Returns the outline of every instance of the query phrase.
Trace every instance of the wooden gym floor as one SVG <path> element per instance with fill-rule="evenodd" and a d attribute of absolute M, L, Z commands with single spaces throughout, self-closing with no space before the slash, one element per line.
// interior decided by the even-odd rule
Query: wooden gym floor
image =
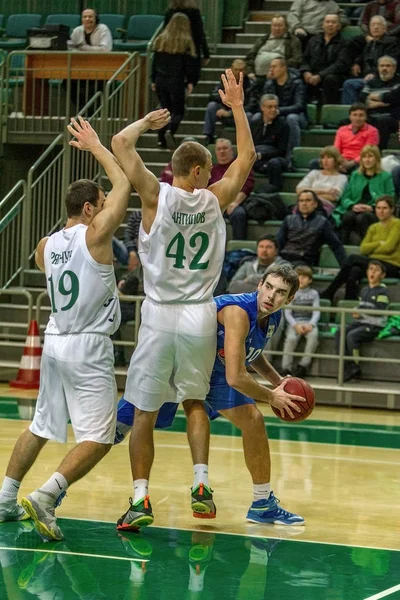
<path fill-rule="evenodd" d="M 268 407 L 263 407 L 271 446 L 273 470 L 272 481 L 274 491 L 283 506 L 304 516 L 307 526 L 294 528 L 249 524 L 244 518 L 252 499 L 250 478 L 245 467 L 238 431 L 221 418 L 213 422 L 210 458 L 210 475 L 218 511 L 216 520 L 210 521 L 192 519 L 190 508 L 191 463 L 186 440 L 184 416 L 179 412 L 172 430 L 155 433 L 156 453 L 150 488 L 155 524 L 140 534 L 117 535 L 113 523 L 127 508 L 132 489 L 127 442 L 117 447 L 85 478 L 73 486 L 57 512 L 66 542 L 44 544 L 28 524 L 10 523 L 0 524 L 0 598 L 18 600 L 26 598 L 100 599 L 213 599 L 336 600 L 395 599 L 400 597 L 400 416 L 397 412 L 316 407 L 311 419 L 299 424 L 284 424 L 274 417 Z M 0 461 L 4 471 L 15 440 L 28 424 L 18 418 L 15 394 L 3 386 L 0 390 Z M 28 493 L 48 478 L 74 440 L 71 435 L 67 447 L 49 442 L 21 487 L 22 494 Z"/>

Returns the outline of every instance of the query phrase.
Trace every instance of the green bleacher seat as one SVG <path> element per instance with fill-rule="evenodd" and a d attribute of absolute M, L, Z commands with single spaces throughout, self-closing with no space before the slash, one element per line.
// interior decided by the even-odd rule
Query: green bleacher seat
<path fill-rule="evenodd" d="M 350 105 L 331 105 L 327 104 L 322 106 L 321 114 L 320 119 L 320 124 L 326 127 L 324 128 L 330 127 L 337 128 L 342 120 L 348 118 Z"/>
<path fill-rule="evenodd" d="M 364 35 L 364 33 L 362 29 L 358 26 L 347 26 L 342 29 L 341 34 L 342 38 L 347 41 L 359 35 Z"/>
<path fill-rule="evenodd" d="M 241 249 L 245 249 L 250 250 L 255 252 L 257 247 L 257 242 L 254 240 L 230 240 L 227 244 L 226 251 L 236 250 Z"/>
<path fill-rule="evenodd" d="M 292 163 L 294 168 L 303 170 L 308 171 L 308 164 L 311 159 L 319 158 L 320 152 L 320 148 L 312 147 L 294 147 L 293 150 Z"/>
<path fill-rule="evenodd" d="M 105 14 L 100 14 L 100 22 L 105 24 L 111 30 L 113 40 L 120 40 L 123 34 L 125 21 L 126 17 L 122 14 L 112 14 L 109 13 Z"/>
<path fill-rule="evenodd" d="M 115 40 L 113 46 L 114 50 L 121 51 L 128 51 L 132 52 L 137 51 L 145 51 L 149 40 L 151 39 L 158 28 L 164 22 L 164 16 L 158 15 L 132 15 L 129 20 L 125 40 Z"/>
<path fill-rule="evenodd" d="M 69 27 L 70 32 L 81 24 L 81 16 L 78 14 L 73 14 L 62 13 L 58 14 L 49 14 L 46 19 L 45 24 L 61 24 Z"/>
<path fill-rule="evenodd" d="M 311 127 L 315 126 L 317 122 L 317 105 L 313 104 L 307 104 L 307 112 L 308 126 Z"/>
<path fill-rule="evenodd" d="M 393 302 L 389 304 L 388 309 L 389 310 L 394 311 L 398 311 L 396 312 L 400 313 L 400 302 Z"/>
<path fill-rule="evenodd" d="M 334 269 L 339 269 L 339 265 L 334 254 L 331 249 L 328 245 L 323 245 L 321 249 L 320 257 L 318 267 L 321 269 Z M 347 256 L 349 256 L 352 254 L 360 254 L 360 250 L 359 246 L 351 245 L 346 245 L 344 246 Z"/>
<path fill-rule="evenodd" d="M 0 30 L 4 28 L 3 27 L 4 15 L 2 14 L 0 14 Z"/>
<path fill-rule="evenodd" d="M 280 192 L 279 194 L 283 201 L 287 207 L 292 207 L 292 206 L 297 204 L 297 195 L 296 193 L 286 192 Z"/>
<path fill-rule="evenodd" d="M 359 302 L 358 300 L 340 300 L 337 306 L 343 308 L 354 308 L 358 306 Z M 353 317 L 351 313 L 347 313 L 345 321 L 347 325 L 353 321 Z M 340 313 L 336 313 L 335 318 L 335 322 L 340 325 L 340 317 L 341 317 Z"/>
<path fill-rule="evenodd" d="M 28 14 L 13 14 L 8 17 L 5 32 L 5 37 L 0 38 L 0 48 L 6 49 L 8 51 L 20 49 L 24 49 L 27 45 L 27 29 L 40 26 L 42 18 L 42 14 L 30 13 Z"/>

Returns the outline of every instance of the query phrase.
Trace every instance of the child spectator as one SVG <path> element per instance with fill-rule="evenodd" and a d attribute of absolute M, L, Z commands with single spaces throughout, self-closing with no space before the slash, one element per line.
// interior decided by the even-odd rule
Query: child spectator
<path fill-rule="evenodd" d="M 374 309 L 383 310 L 387 309 L 389 303 L 389 299 L 386 286 L 382 282 L 386 275 L 384 264 L 377 260 L 370 260 L 368 264 L 367 271 L 368 285 L 361 289 L 360 301 L 356 312 L 353 313 L 354 320 L 346 327 L 345 338 L 345 355 L 351 355 L 356 359 L 359 355 L 359 349 L 361 344 L 375 339 L 385 323 L 385 316 L 363 314 L 359 311 L 363 309 Z M 347 381 L 355 377 L 360 377 L 362 371 L 356 361 L 345 361 L 343 381 Z M 336 352 L 339 353 L 340 338 L 340 331 L 338 330 L 335 338 L 336 348 Z"/>
<path fill-rule="evenodd" d="M 297 266 L 295 270 L 299 277 L 299 289 L 296 293 L 294 299 L 289 308 L 284 311 L 284 314 L 287 325 L 283 350 L 282 365 L 282 375 L 292 375 L 292 370 L 293 358 L 291 354 L 296 349 L 298 342 L 303 335 L 306 339 L 304 354 L 299 363 L 293 372 L 293 375 L 297 377 L 304 377 L 308 372 L 312 359 L 310 355 L 314 353 L 318 346 L 318 329 L 317 324 L 320 318 L 319 303 L 319 295 L 317 291 L 311 287 L 313 276 L 312 270 L 308 265 Z M 296 306 L 312 306 L 314 310 L 309 312 L 301 311 L 296 311 Z"/>

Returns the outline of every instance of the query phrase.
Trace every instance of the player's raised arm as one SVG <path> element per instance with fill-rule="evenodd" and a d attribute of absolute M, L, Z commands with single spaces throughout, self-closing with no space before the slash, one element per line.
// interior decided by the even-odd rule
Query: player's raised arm
<path fill-rule="evenodd" d="M 90 123 L 79 116 L 79 121 L 71 118 L 71 125 L 68 125 L 68 131 L 77 139 L 70 141 L 70 144 L 80 150 L 89 150 L 102 166 L 111 182 L 112 188 L 105 200 L 103 208 L 94 218 L 89 227 L 88 236 L 94 235 L 98 243 L 111 241 L 112 236 L 125 218 L 131 187 L 127 177 L 111 152 L 102 145 L 95 130 L 91 127 Z"/>
<path fill-rule="evenodd" d="M 236 130 L 237 152 L 237 157 L 228 169 L 222 179 L 214 184 L 209 188 L 218 198 L 222 211 L 233 201 L 241 190 L 256 159 L 256 153 L 247 117 L 243 107 L 243 73 L 240 74 L 239 82 L 237 82 L 231 69 L 227 69 L 221 77 L 225 91 L 219 90 L 222 102 L 231 108 L 235 122 Z"/>
<path fill-rule="evenodd" d="M 131 184 L 137 191 L 143 204 L 143 208 L 151 208 L 157 205 L 159 189 L 159 183 L 157 178 L 145 166 L 136 149 L 136 145 L 137 141 L 142 134 L 149 130 L 158 130 L 165 126 L 170 120 L 170 113 L 165 109 L 149 112 L 144 118 L 132 123 L 112 138 L 112 149 L 128 178 Z"/>

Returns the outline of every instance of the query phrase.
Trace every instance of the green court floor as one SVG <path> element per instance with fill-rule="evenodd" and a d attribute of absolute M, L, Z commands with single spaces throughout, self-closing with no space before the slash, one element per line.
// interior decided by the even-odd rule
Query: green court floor
<path fill-rule="evenodd" d="M 5 600 L 21 600 L 33 598 L 44 600 L 183 600 L 257 600 L 261 599 L 282 600 L 360 600 L 385 597 L 394 600 L 400 598 L 400 552 L 366 548 L 304 542 L 299 539 L 273 539 L 214 533 L 211 526 L 208 532 L 191 531 L 152 527 L 139 534 L 129 533 L 118 535 L 112 523 L 59 519 L 66 542 L 43 543 L 28 523 L 4 523 L 0 525 L 0 599 Z M 387 595 L 390 588 L 395 588 Z"/>

